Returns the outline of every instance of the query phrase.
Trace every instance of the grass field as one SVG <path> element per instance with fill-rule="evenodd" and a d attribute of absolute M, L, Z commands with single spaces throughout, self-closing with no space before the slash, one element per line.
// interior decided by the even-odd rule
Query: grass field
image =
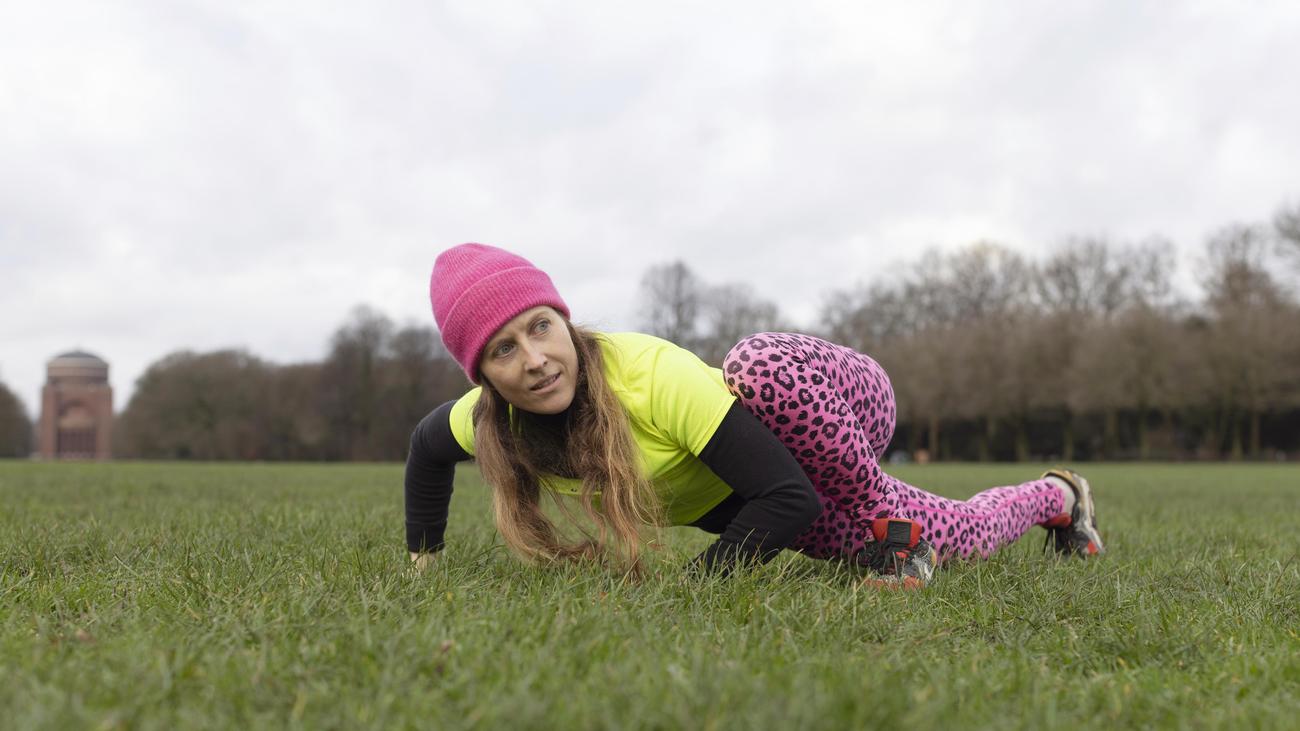
<path fill-rule="evenodd" d="M 471 468 L 460 471 L 447 551 L 426 575 L 409 571 L 404 548 L 400 465 L 45 464 L 0 462 L 0 726 L 7 728 L 615 728 L 788 729 L 911 728 L 1294 728 L 1300 713 L 1300 470 L 1295 466 L 1091 466 L 1084 470 L 1096 488 L 1101 525 L 1111 553 L 1098 561 L 1057 562 L 1041 554 L 1041 530 L 987 561 L 949 566 L 924 592 L 905 594 L 864 590 L 841 568 L 789 554 L 759 571 L 725 580 L 691 578 L 678 568 L 710 539 L 688 528 L 666 531 L 647 581 L 625 584 L 592 567 L 529 568 L 510 559 L 493 535 L 485 493 Z M 946 465 L 897 470 L 905 480 L 954 497 L 1035 476 L 1037 467 Z"/>

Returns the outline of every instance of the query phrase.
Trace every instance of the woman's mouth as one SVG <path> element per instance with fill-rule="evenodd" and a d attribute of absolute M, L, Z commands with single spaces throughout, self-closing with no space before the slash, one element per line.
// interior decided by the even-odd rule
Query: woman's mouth
<path fill-rule="evenodd" d="M 536 392 L 541 392 L 547 390 L 559 381 L 560 374 L 558 373 L 544 379 L 530 388 L 531 391 Z"/>

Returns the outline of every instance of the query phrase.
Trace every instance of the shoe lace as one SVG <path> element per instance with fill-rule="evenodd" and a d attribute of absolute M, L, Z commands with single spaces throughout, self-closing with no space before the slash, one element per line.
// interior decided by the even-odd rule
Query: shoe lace
<path fill-rule="evenodd" d="M 864 564 L 879 574 L 898 576 L 902 574 L 902 569 L 911 555 L 912 549 L 907 543 L 888 539 L 874 542 L 864 547 L 862 554 Z"/>

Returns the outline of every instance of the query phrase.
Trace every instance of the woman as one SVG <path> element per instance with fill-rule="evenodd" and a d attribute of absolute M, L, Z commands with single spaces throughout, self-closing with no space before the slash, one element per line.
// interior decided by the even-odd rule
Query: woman
<path fill-rule="evenodd" d="M 647 525 L 693 525 L 719 537 L 696 561 L 707 570 L 725 571 L 739 562 L 765 562 L 786 547 L 820 559 L 839 559 L 871 569 L 866 581 L 883 586 L 923 587 L 941 557 L 987 555 L 1037 524 L 1047 528 L 1060 554 L 1085 556 L 1102 552 L 1089 484 L 1069 470 L 1053 470 L 1033 482 L 987 490 L 964 502 L 932 495 L 884 473 L 877 462 L 893 434 L 896 410 L 889 380 L 875 360 L 844 347 L 802 334 L 766 333 L 745 338 L 728 353 L 721 370 L 708 367 L 687 350 L 648 335 L 596 333 L 571 324 L 567 307 L 546 274 L 518 255 L 486 245 L 466 244 L 442 252 L 435 264 L 429 289 L 434 316 L 447 349 L 478 387 L 423 418 L 413 434 L 405 481 L 408 550 L 422 568 L 442 546 L 455 463 L 475 457 L 492 492 L 496 525 L 510 548 L 528 559 L 552 560 L 574 556 L 614 558 L 633 570 L 638 564 L 641 529 Z M 584 542 L 565 541 L 541 508 L 541 494 L 546 491 L 576 496 L 599 533 Z"/>

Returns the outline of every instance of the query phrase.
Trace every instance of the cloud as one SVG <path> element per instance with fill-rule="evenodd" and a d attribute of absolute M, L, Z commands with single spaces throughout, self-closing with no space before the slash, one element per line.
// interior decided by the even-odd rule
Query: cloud
<path fill-rule="evenodd" d="M 4 378 L 34 407 L 45 359 L 78 343 L 111 360 L 122 399 L 145 364 L 173 349 L 243 345 L 274 361 L 320 357 L 330 333 L 359 301 L 398 318 L 427 322 L 427 271 L 438 249 L 469 239 L 512 247 L 551 272 L 580 319 L 617 329 L 635 326 L 635 283 L 648 265 L 684 257 L 706 281 L 743 281 L 772 296 L 798 321 L 811 325 L 824 291 L 883 275 L 921 248 L 996 238 L 1033 255 L 1070 234 L 1169 235 L 1189 254 L 1211 229 L 1233 220 L 1261 220 L 1300 191 L 1292 160 L 1300 159 L 1300 104 L 1288 76 L 1300 63 L 1300 12 L 1293 5 L 1190 2 L 851 4 L 380 3 L 236 4 L 199 0 L 188 2 L 22 4 L 0 11 L 0 273 L 0 312 L 0 360 Z"/>

